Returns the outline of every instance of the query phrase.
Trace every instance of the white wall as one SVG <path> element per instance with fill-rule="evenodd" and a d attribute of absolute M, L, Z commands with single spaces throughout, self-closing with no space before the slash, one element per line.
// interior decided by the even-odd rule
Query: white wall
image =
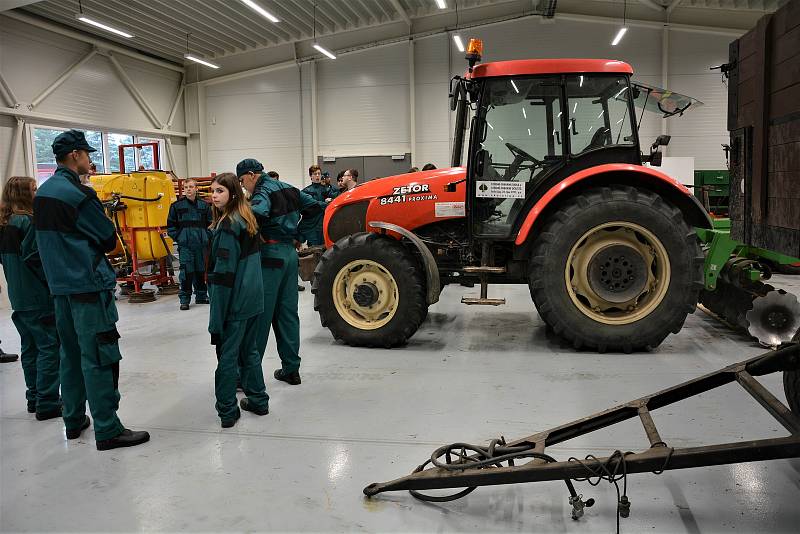
<path fill-rule="evenodd" d="M 28 124 L 83 127 L 90 126 L 156 137 L 160 135 L 145 131 L 156 129 L 118 77 L 106 55 L 98 54 L 85 63 L 48 97 L 31 111 L 71 119 L 68 123 L 39 118 L 27 119 Z M 92 45 L 0 16 L 0 72 L 14 93 L 23 110 L 68 68 L 87 54 Z M 120 54 L 114 56 L 162 123 L 166 124 L 181 80 L 181 73 Z M 0 116 L 0 173 L 4 173 L 10 145 L 10 135 L 16 120 L 7 116 Z M 185 150 L 178 148 L 174 172 L 185 177 L 187 170 Z M 17 173 L 32 173 L 34 168 L 24 166 L 23 143 L 15 156 Z M 170 130 L 185 131 L 183 106 L 180 106 Z"/>
<path fill-rule="evenodd" d="M 206 117 L 205 132 L 208 148 L 209 171 L 214 172 L 234 172 L 236 163 L 245 158 L 254 158 L 262 162 L 267 170 L 276 170 L 281 175 L 281 179 L 297 185 L 301 182 L 300 168 L 301 148 L 301 122 L 300 77 L 299 68 L 293 67 L 224 83 L 208 86 L 206 90 Z"/>
<path fill-rule="evenodd" d="M 246 154 L 264 158 L 266 166 L 295 178 L 294 169 L 300 167 L 300 176 L 308 183 L 303 168 L 315 160 L 311 153 L 311 73 L 316 67 L 318 151 L 314 156 L 391 155 L 411 150 L 408 42 L 402 42 L 341 55 L 335 60 L 322 59 L 303 65 L 303 99 L 304 139 L 298 147 L 300 122 L 295 101 L 299 78 L 295 67 L 207 87 L 208 120 L 215 119 L 217 124 L 208 124 L 208 144 L 210 162 L 209 172 L 230 169 L 238 157 Z M 640 131 L 643 148 L 648 146 L 663 129 L 673 137 L 666 155 L 695 158 L 697 168 L 724 168 L 725 160 L 720 145 L 726 141 L 727 95 L 718 73 L 707 69 L 727 61 L 728 45 L 736 36 L 670 29 L 666 85 L 662 73 L 662 30 L 658 27 L 632 26 L 619 46 L 609 45 L 618 27 L 603 21 L 565 20 L 542 22 L 537 17 L 464 30 L 461 36 L 482 38 L 485 45 L 484 61 L 536 58 L 580 57 L 620 59 L 631 64 L 635 72 L 633 79 L 688 94 L 704 102 L 704 106 L 687 112 L 685 116 L 665 119 L 646 113 Z M 416 150 L 412 157 L 416 166 L 431 162 L 440 167 L 449 165 L 452 144 L 453 114 L 448 110 L 448 86 L 451 76 L 465 73 L 466 63 L 448 35 L 442 34 L 414 40 L 414 85 Z M 263 122 L 258 136 L 237 131 L 236 124 L 226 124 L 247 117 Z"/>

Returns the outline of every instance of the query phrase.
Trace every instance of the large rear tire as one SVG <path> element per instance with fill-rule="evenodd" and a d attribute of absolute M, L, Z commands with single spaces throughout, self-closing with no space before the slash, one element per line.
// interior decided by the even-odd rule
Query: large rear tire
<path fill-rule="evenodd" d="M 578 349 L 587 348 L 599 351 L 622 351 L 627 353 L 655 348 L 671 333 L 679 332 L 688 314 L 695 310 L 699 292 L 703 286 L 703 257 L 695 231 L 688 226 L 679 210 L 652 192 L 627 186 L 614 185 L 589 190 L 566 201 L 547 221 L 533 248 L 529 279 L 531 294 L 539 313 L 555 332 Z"/>
<path fill-rule="evenodd" d="M 381 347 L 389 348 L 405 344 L 417 330 L 427 315 L 424 278 L 415 257 L 398 240 L 372 233 L 359 233 L 342 238 L 323 254 L 314 272 L 312 291 L 314 295 L 314 309 L 319 312 L 322 326 L 328 328 L 336 339 L 352 346 Z"/>

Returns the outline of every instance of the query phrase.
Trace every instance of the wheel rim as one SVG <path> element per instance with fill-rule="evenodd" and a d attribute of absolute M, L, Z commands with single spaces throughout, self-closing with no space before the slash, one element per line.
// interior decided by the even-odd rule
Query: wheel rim
<path fill-rule="evenodd" d="M 598 322 L 613 325 L 621 325 L 633 323 L 650 314 L 664 300 L 670 280 L 670 270 L 669 257 L 663 244 L 652 232 L 637 224 L 624 221 L 615 221 L 596 226 L 584 234 L 572 247 L 565 266 L 565 280 L 568 293 L 573 303 L 585 315 Z"/>
<path fill-rule="evenodd" d="M 363 330 L 372 330 L 380 328 L 390 322 L 395 315 L 399 302 L 399 292 L 397 284 L 391 273 L 384 267 L 378 263 L 371 260 L 362 259 L 353 261 L 344 266 L 336 275 L 332 290 L 334 304 L 338 313 L 348 324 Z"/>

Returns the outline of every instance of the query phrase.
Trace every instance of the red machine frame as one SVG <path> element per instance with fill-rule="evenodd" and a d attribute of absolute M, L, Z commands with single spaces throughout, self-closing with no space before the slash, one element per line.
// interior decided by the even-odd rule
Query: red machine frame
<path fill-rule="evenodd" d="M 158 287 L 175 285 L 174 276 L 167 270 L 167 256 L 157 261 L 159 268 L 158 273 L 147 275 L 139 273 L 140 266 L 156 263 L 150 261 L 140 264 L 136 248 L 136 233 L 154 231 L 159 233 L 170 258 L 173 252 L 167 246 L 165 230 L 159 226 L 139 228 L 123 227 L 119 225 L 118 218 L 114 216 L 114 222 L 126 253 L 129 257 L 131 262 L 131 273 L 127 276 L 117 278 L 117 282 L 126 284 L 133 283 L 135 294 L 140 294 L 144 283 L 153 282 Z M 160 159 L 159 142 L 147 143 L 124 144 L 118 146 L 120 167 L 120 173 L 125 173 L 124 149 L 133 147 L 140 149 L 152 145 L 155 166 L 160 167 Z M 126 197 L 120 194 L 111 210 L 116 209 L 122 199 L 133 197 Z M 123 239 L 123 232 L 128 232 L 130 237 L 127 243 Z M 160 198 L 152 199 L 135 199 L 142 201 L 156 201 Z"/>

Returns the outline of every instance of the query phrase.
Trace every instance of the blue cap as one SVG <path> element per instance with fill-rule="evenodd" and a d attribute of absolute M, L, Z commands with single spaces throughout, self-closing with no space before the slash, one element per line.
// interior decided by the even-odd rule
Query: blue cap
<path fill-rule="evenodd" d="M 236 169 L 236 173 L 237 177 L 240 177 L 248 172 L 261 173 L 264 168 L 262 164 L 258 161 L 252 158 L 248 158 L 241 161 L 237 164 Z"/>
<path fill-rule="evenodd" d="M 52 149 L 55 156 L 60 157 L 65 155 L 74 150 L 84 150 L 88 152 L 95 152 L 96 150 L 87 143 L 84 132 L 72 129 L 60 134 L 53 140 Z"/>

